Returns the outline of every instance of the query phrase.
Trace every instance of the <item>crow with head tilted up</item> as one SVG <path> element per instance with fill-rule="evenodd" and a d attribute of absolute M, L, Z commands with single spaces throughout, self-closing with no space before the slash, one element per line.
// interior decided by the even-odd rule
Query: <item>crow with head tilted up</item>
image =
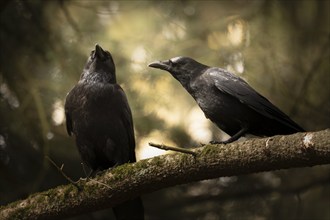
<path fill-rule="evenodd" d="M 95 172 L 126 163 L 132 163 L 136 161 L 135 152 L 135 142 L 132 115 L 126 96 L 122 88 L 117 84 L 116 80 L 115 65 L 111 55 L 108 51 L 104 51 L 100 46 L 96 44 L 95 49 L 91 53 L 84 68 L 79 81 L 69 93 L 66 98 L 65 109 L 67 131 L 70 136 L 73 134 L 80 154 L 83 161 L 88 166 Z M 123 203 L 113 208 L 116 218 L 121 220 L 126 219 L 144 219 L 144 211 L 141 199 L 138 197 Z"/>
<path fill-rule="evenodd" d="M 275 106 L 268 100 L 257 92 L 248 84 L 244 80 L 233 74 L 223 69 L 216 67 L 210 67 L 200 63 L 189 57 L 176 57 L 168 60 L 151 62 L 148 66 L 168 71 L 173 77 L 179 81 L 182 85 L 195 100 L 206 116 L 222 130 L 231 136 L 227 141 L 213 141 L 210 143 L 229 143 L 238 139 L 246 134 L 250 134 L 258 136 L 267 136 L 291 134 L 298 132 L 303 132 L 304 130 L 284 113 Z"/>

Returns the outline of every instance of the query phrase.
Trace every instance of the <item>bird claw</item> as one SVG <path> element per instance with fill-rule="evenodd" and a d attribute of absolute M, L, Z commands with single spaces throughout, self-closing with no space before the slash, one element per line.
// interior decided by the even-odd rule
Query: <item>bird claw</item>
<path fill-rule="evenodd" d="M 225 141 L 217 141 L 213 140 L 208 143 L 210 144 L 226 144 L 229 142 Z M 201 147 L 203 147 L 208 144 L 203 143 L 199 143 Z"/>
<path fill-rule="evenodd" d="M 213 144 L 226 144 L 229 142 L 225 141 L 217 141 L 213 140 L 208 143 Z"/>

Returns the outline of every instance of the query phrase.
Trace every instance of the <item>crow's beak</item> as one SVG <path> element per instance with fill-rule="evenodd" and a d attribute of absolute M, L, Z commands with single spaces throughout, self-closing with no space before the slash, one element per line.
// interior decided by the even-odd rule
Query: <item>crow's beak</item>
<path fill-rule="evenodd" d="M 102 60 L 105 58 L 105 52 L 97 43 L 95 46 L 95 54 L 94 55 L 98 58 Z"/>
<path fill-rule="evenodd" d="M 169 70 L 171 65 L 170 66 L 170 61 L 168 60 L 164 61 L 155 61 L 149 64 L 148 66 L 151 67 L 159 69 L 166 70 L 168 71 Z"/>

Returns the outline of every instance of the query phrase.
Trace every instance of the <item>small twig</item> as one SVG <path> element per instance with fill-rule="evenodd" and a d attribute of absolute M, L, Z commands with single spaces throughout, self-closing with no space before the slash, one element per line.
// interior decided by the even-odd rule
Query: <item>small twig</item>
<path fill-rule="evenodd" d="M 108 185 L 106 184 L 96 180 L 92 178 L 91 178 L 93 171 L 90 172 L 90 174 L 87 174 L 87 173 L 84 163 L 81 163 L 84 173 L 86 177 L 87 178 L 81 178 L 81 179 L 86 181 L 87 182 L 89 181 L 94 182 L 98 184 L 102 185 L 108 188 L 109 189 L 113 189 Z"/>
<path fill-rule="evenodd" d="M 190 154 L 194 156 L 198 155 L 197 154 L 197 153 L 191 150 L 183 148 L 176 147 L 164 145 L 165 144 L 157 144 L 150 142 L 149 141 L 149 146 L 155 147 L 163 150 L 170 150 L 183 153 Z"/>
<path fill-rule="evenodd" d="M 113 189 L 113 188 L 106 184 L 101 182 L 94 179 L 90 179 L 87 181 L 91 181 L 101 185 L 104 186 L 109 189 Z"/>
<path fill-rule="evenodd" d="M 64 164 L 61 165 L 61 167 L 57 166 L 57 165 L 50 157 L 46 156 L 46 159 L 50 162 L 51 162 L 53 166 L 57 168 L 57 169 L 62 175 L 65 179 L 75 186 L 80 190 L 81 190 L 81 187 L 76 183 L 78 182 L 73 181 L 70 177 L 65 174 L 63 170 Z"/>

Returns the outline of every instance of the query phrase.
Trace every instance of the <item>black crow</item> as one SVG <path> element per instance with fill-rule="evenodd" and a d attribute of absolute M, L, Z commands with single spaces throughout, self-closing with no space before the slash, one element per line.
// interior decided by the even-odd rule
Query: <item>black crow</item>
<path fill-rule="evenodd" d="M 228 140 L 220 142 L 218 141 L 213 141 L 210 143 L 230 143 L 247 134 L 252 134 L 258 136 L 267 136 L 291 134 L 305 130 L 293 121 L 284 113 L 275 106 L 268 100 L 257 92 L 247 83 L 239 77 L 223 69 L 216 67 L 210 67 L 200 63 L 189 57 L 177 57 L 164 61 L 155 61 L 148 66 L 168 71 L 174 78 L 178 80 L 189 93 L 193 97 L 204 113 L 206 117 L 218 126 L 222 130 L 231 136 Z"/>
<path fill-rule="evenodd" d="M 66 98 L 65 109 L 67 133 L 71 136 L 73 133 L 80 154 L 83 161 L 87 165 L 95 172 L 126 163 L 132 163 L 136 161 L 135 152 L 135 142 L 132 115 L 126 96 L 122 88 L 117 84 L 116 80 L 115 65 L 111 55 L 108 51 L 104 51 L 97 43 L 95 49 L 91 53 L 84 68 L 79 81 L 69 93 Z M 115 214 L 118 219 L 144 219 L 144 211 L 141 199 L 138 197 L 113 208 Z"/>

